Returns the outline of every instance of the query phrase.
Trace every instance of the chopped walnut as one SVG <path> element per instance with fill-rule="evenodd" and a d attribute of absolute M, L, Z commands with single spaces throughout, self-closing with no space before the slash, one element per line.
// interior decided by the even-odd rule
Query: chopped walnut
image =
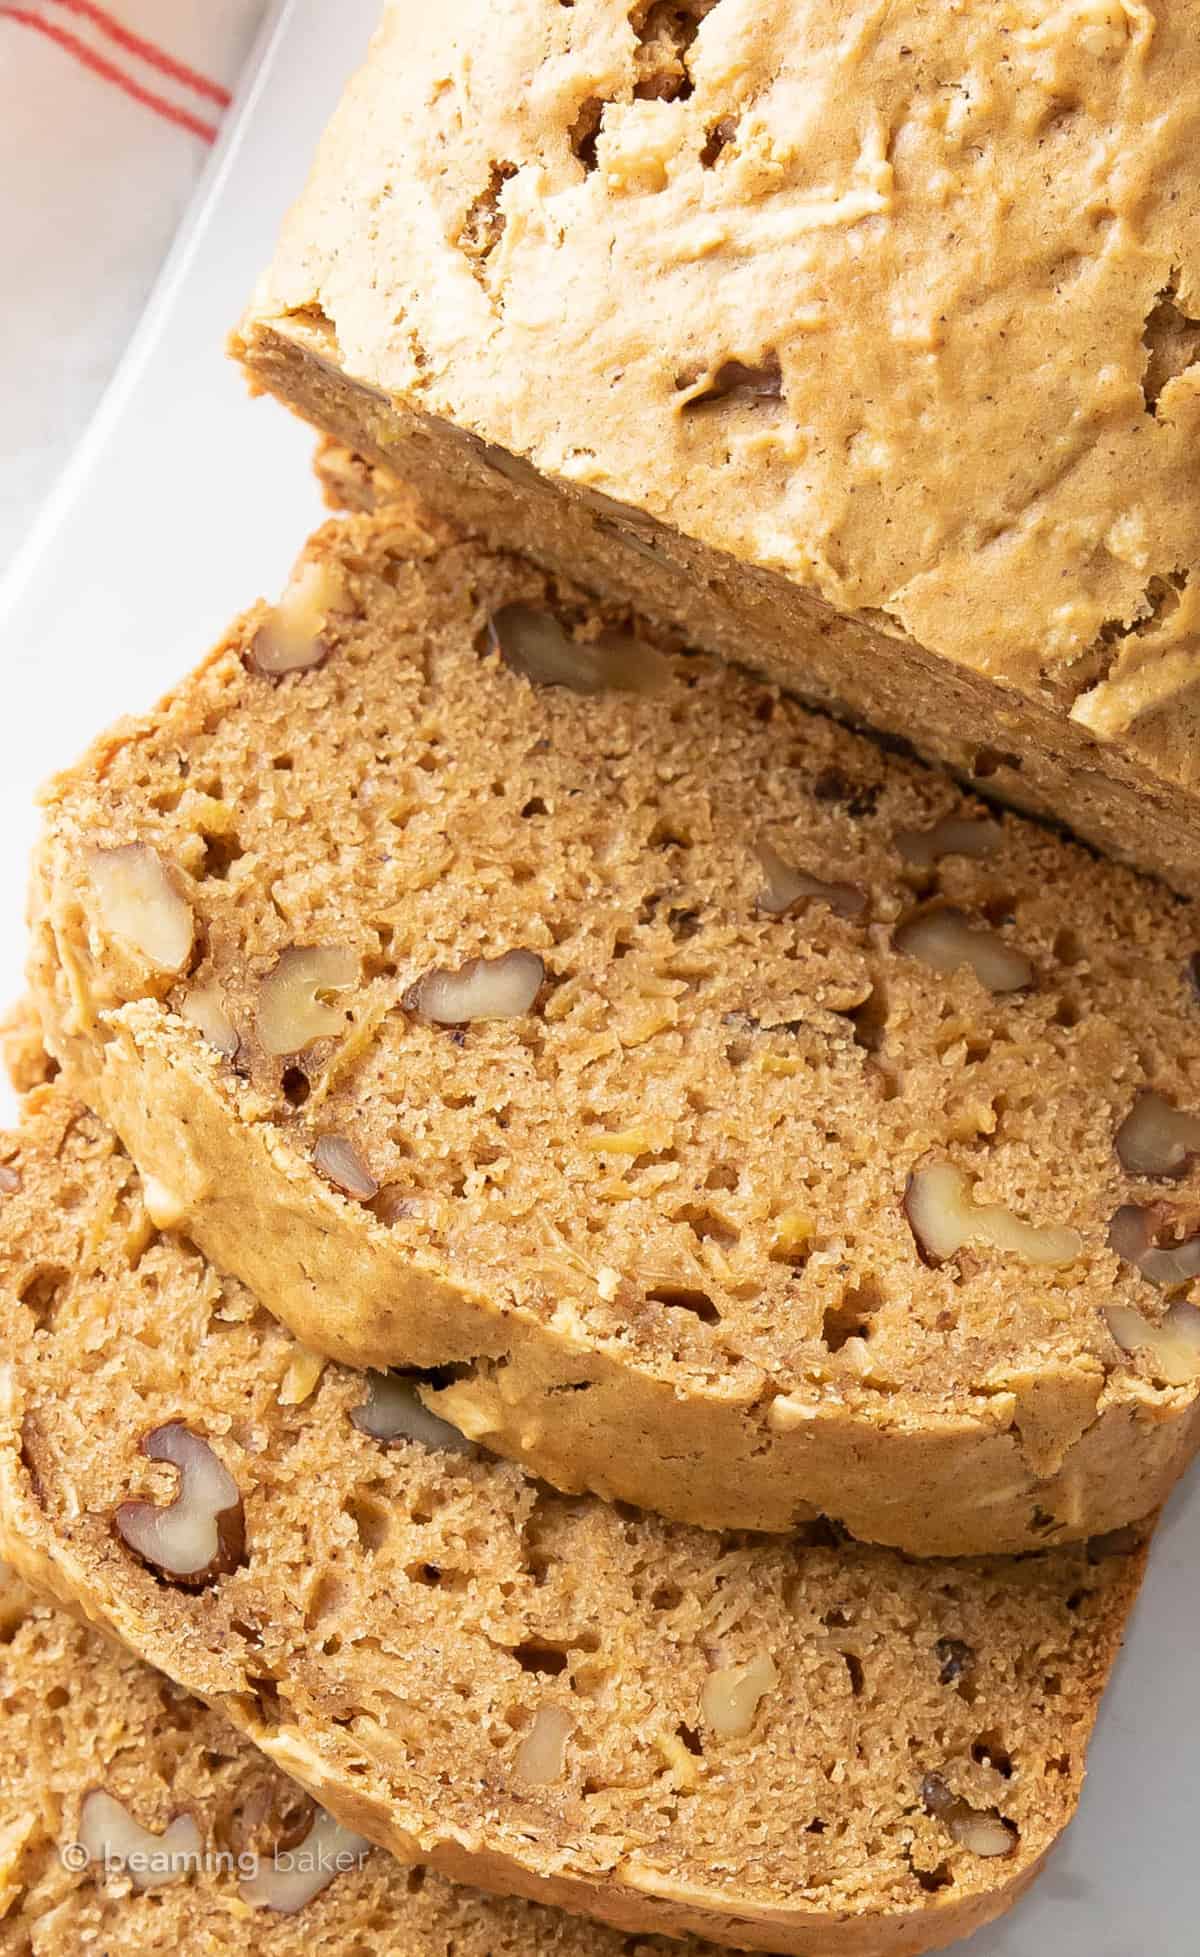
<path fill-rule="evenodd" d="M 1187 1172 L 1200 1149 L 1200 1117 L 1178 1109 L 1162 1095 L 1154 1091 L 1146 1090 L 1140 1093 L 1116 1133 L 1114 1145 L 1120 1164 L 1130 1174 L 1155 1179 L 1178 1179 Z"/>
<path fill-rule="evenodd" d="M 341 992 L 356 984 L 360 971 L 359 955 L 346 946 L 291 947 L 281 954 L 274 969 L 264 981 L 260 991 L 256 1021 L 258 1036 L 265 1053 L 278 1057 L 298 1052 L 322 1038 L 332 1037 L 344 1029 L 344 1012 L 325 1001 L 324 994 Z"/>
<path fill-rule="evenodd" d="M 936 1161 L 910 1175 L 903 1206 L 923 1259 L 933 1265 L 943 1263 L 969 1244 L 982 1244 L 1052 1268 L 1070 1266 L 1080 1255 L 1084 1245 L 1077 1230 L 1063 1226 L 1034 1227 L 999 1204 L 977 1205 L 965 1174 L 949 1162 Z"/>
<path fill-rule="evenodd" d="M 235 1058 L 240 1044 L 239 1036 L 226 1010 L 220 986 L 215 981 L 190 987 L 181 999 L 179 1009 L 182 1017 L 199 1030 L 208 1043 L 227 1058 Z"/>
<path fill-rule="evenodd" d="M 116 1533 L 142 1560 L 174 1582 L 190 1588 L 204 1587 L 245 1561 L 245 1525 L 242 1499 L 237 1484 L 206 1441 L 177 1420 L 148 1432 L 141 1445 L 149 1459 L 168 1462 L 179 1470 L 179 1488 L 174 1500 L 163 1508 L 145 1501 L 127 1501 L 118 1507 L 113 1520 Z"/>
<path fill-rule="evenodd" d="M 267 1767 L 265 1762 L 251 1770 L 247 1778 L 234 1790 L 231 1800 L 213 1818 L 213 1836 L 218 1845 L 236 1855 L 274 1853 L 298 1847 L 310 1833 L 317 1810 L 316 1802 L 299 1786 Z"/>
<path fill-rule="evenodd" d="M 1106 1308 L 1105 1317 L 1114 1340 L 1127 1353 L 1146 1352 L 1157 1377 L 1169 1386 L 1189 1386 L 1200 1377 L 1200 1310 L 1186 1301 L 1178 1300 L 1170 1306 L 1160 1324 L 1154 1324 L 1130 1307 L 1112 1306 Z"/>
<path fill-rule="evenodd" d="M 550 1785 L 560 1780 L 564 1771 L 566 1744 L 574 1729 L 574 1719 L 562 1705 L 544 1704 L 538 1709 L 529 1732 L 521 1742 L 514 1757 L 513 1770 L 515 1777 L 531 1785 Z"/>
<path fill-rule="evenodd" d="M 393 1182 L 384 1185 L 368 1205 L 371 1212 L 380 1223 L 389 1226 L 424 1215 L 431 1206 L 428 1200 L 410 1186 L 400 1182 Z"/>
<path fill-rule="evenodd" d="M 314 1165 L 322 1175 L 344 1193 L 363 1202 L 369 1201 L 378 1194 L 380 1185 L 371 1174 L 358 1150 L 346 1138 L 332 1134 L 323 1134 L 316 1142 L 313 1157 Z"/>
<path fill-rule="evenodd" d="M 666 659 L 651 646 L 626 634 L 609 631 L 592 641 L 574 640 L 551 614 L 515 602 L 494 613 L 489 622 L 490 641 L 508 667 L 532 681 L 565 688 L 585 695 L 610 691 L 659 693 L 668 681 L 670 669 Z"/>
<path fill-rule="evenodd" d="M 857 886 L 843 882 L 825 882 L 788 865 L 769 844 L 760 841 L 756 852 L 766 880 L 757 900 L 760 909 L 772 915 L 784 915 L 803 900 L 812 899 L 826 903 L 836 915 L 849 919 L 857 918 L 865 911 L 868 899 L 865 892 Z"/>
<path fill-rule="evenodd" d="M 429 1449 L 447 1452 L 473 1452 L 472 1445 L 459 1430 L 429 1410 L 420 1399 L 413 1378 L 393 1373 L 368 1372 L 368 1398 L 351 1412 L 351 1421 L 360 1431 L 388 1446 L 404 1441 L 414 1441 Z"/>
<path fill-rule="evenodd" d="M 369 1840 L 343 1827 L 324 1808 L 317 1808 L 309 1831 L 292 1847 L 277 1846 L 269 1857 L 261 1857 L 253 1873 L 239 1882 L 240 1895 L 246 1903 L 285 1915 L 296 1915 L 339 1874 L 360 1866 L 373 1849 Z"/>
<path fill-rule="evenodd" d="M 87 1862 L 103 1873 L 121 1864 L 135 1890 L 144 1892 L 164 1887 L 185 1878 L 198 1866 L 204 1843 L 198 1826 L 191 1814 L 177 1814 L 160 1835 L 142 1826 L 119 1800 L 102 1787 L 86 1794 L 80 1808 L 78 1839 L 87 1856 Z"/>
<path fill-rule="evenodd" d="M 971 927 L 962 912 L 949 906 L 926 911 L 897 928 L 892 941 L 897 951 L 916 958 L 938 972 L 950 974 L 964 965 L 969 966 L 981 984 L 996 995 L 1027 989 L 1033 983 L 1034 971 L 1029 959 L 990 930 Z"/>
<path fill-rule="evenodd" d="M 269 611 L 254 636 L 249 655 L 251 665 L 265 677 L 276 678 L 320 665 L 328 653 L 328 644 L 325 635 L 330 614 L 346 604 L 346 591 L 342 573 L 335 563 L 309 559 L 298 565 L 278 605 Z"/>
<path fill-rule="evenodd" d="M 92 850 L 89 861 L 102 927 L 138 952 L 152 967 L 165 972 L 182 972 L 190 957 L 195 933 L 193 911 L 174 881 L 174 873 L 152 846 L 135 843 L 114 848 Z"/>
<path fill-rule="evenodd" d="M 952 1792 L 941 1776 L 928 1773 L 921 1783 L 921 1799 L 927 1813 L 943 1823 L 954 1840 L 970 1852 L 982 1857 L 1001 1857 L 1011 1855 L 1017 1847 L 1019 1836 L 1015 1825 L 1003 1819 L 996 1810 L 978 1810 Z"/>
<path fill-rule="evenodd" d="M 1195 1212 L 1181 1211 L 1164 1202 L 1146 1206 L 1130 1204 L 1120 1206 L 1109 1225 L 1108 1244 L 1124 1261 L 1134 1264 L 1148 1281 L 1167 1289 L 1178 1288 L 1200 1275 L 1200 1217 Z"/>
<path fill-rule="evenodd" d="M 896 847 L 905 861 L 914 867 L 931 868 L 946 855 L 958 855 L 982 861 L 993 855 L 1003 839 L 1001 824 L 991 820 L 945 816 L 927 830 L 905 829 L 897 832 L 895 838 Z"/>
<path fill-rule="evenodd" d="M 701 1710 L 708 1728 L 721 1737 L 743 1737 L 751 1731 L 762 1699 L 777 1688 L 781 1677 L 769 1652 L 759 1651 L 748 1663 L 717 1668 L 708 1675 L 701 1693 Z"/>
<path fill-rule="evenodd" d="M 457 972 L 434 967 L 406 990 L 403 1001 L 405 1009 L 439 1025 L 458 1026 L 478 1021 L 497 1020 L 521 1016 L 532 1008 L 546 976 L 542 958 L 528 950 L 513 950 L 493 960 L 472 958 Z"/>

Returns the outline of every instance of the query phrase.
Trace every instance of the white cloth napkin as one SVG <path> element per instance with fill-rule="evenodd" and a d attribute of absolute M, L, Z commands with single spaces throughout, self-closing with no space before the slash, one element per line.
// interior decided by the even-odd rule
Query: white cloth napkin
<path fill-rule="evenodd" d="M 11 0 L 0 0 L 0 469 L 0 568 L 8 562 L 116 366 L 204 166 L 267 0 Z"/>

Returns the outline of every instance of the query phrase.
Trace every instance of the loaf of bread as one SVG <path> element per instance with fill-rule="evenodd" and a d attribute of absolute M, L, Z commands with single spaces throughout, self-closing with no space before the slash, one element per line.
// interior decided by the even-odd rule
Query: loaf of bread
<path fill-rule="evenodd" d="M 718 1957 L 711 1945 L 626 1939 L 601 1926 L 519 1900 L 489 1898 L 394 1860 L 335 1822 L 216 1713 L 86 1626 L 42 1604 L 0 1569 L 0 1676 L 4 1743 L 0 1753 L 0 1949 L 9 1957 L 272 1957 L 430 1957 Z"/>
<path fill-rule="evenodd" d="M 999 797 L 1058 817 L 1109 851 L 1200 891 L 1200 10 L 1197 0 L 1016 0 L 982 7 L 951 0 L 580 0 L 450 1 L 434 9 L 392 0 L 366 65 L 349 90 L 234 344 L 255 382 L 480 529 L 851 716 L 904 735 Z"/>
<path fill-rule="evenodd" d="M 33 900 L 33 977 L 49 1044 L 75 1092 L 109 1117 L 152 1186 L 151 1202 L 313 1347 L 353 1364 L 437 1369 L 428 1402 L 478 1440 L 569 1490 L 588 1489 L 700 1524 L 784 1531 L 820 1513 L 918 1554 L 1021 1550 L 1118 1527 L 1158 1506 L 1200 1435 L 1200 1313 L 1182 1291 L 1199 1266 L 1200 1055 L 1190 907 L 1020 817 L 994 821 L 950 784 L 708 656 L 686 653 L 530 566 L 426 530 L 410 505 L 328 526 L 313 542 L 279 607 L 256 609 L 154 715 L 121 725 L 49 790 Z"/>
<path fill-rule="evenodd" d="M 50 1086 L 31 1095 L 23 1133 L 0 1146 L 0 1539 L 20 1570 L 225 1715 L 346 1827 L 442 1874 L 597 1915 L 629 1933 L 691 1933 L 802 1957 L 913 1957 L 987 1921 L 1021 1892 L 1075 1809 L 1094 1712 L 1142 1570 L 1137 1532 L 1019 1558 L 920 1564 L 816 1526 L 789 1542 L 711 1535 L 555 1492 L 485 1458 L 424 1412 L 404 1379 L 357 1376 L 298 1347 L 234 1280 L 222 1280 L 186 1240 L 157 1232 L 131 1166 L 103 1125 Z M 110 1787 L 155 1832 L 189 1798 L 190 1710 L 167 1691 L 158 1718 L 181 1753 L 172 1794 L 135 1808 L 128 1778 Z M 367 1886 L 394 1881 L 369 1862 Z"/>

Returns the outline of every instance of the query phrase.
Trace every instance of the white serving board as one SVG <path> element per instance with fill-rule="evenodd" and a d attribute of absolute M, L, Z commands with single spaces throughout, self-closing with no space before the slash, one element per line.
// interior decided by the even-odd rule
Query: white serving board
<path fill-rule="evenodd" d="M 146 708 L 200 656 L 237 610 L 261 593 L 274 594 L 321 507 L 308 469 L 312 436 L 270 402 L 251 403 L 222 346 L 268 253 L 282 212 L 302 182 L 317 136 L 374 23 L 379 0 L 278 0 L 237 107 L 139 334 L 70 471 L 0 594 L 3 694 L 0 736 L 0 1002 L 16 997 L 22 984 L 25 863 L 36 826 L 32 800 L 37 784 L 119 713 Z M 1200 1957 L 1200 1650 L 1200 1500 L 1178 1497 L 1159 1536 L 1148 1586 L 1100 1722 L 1081 1816 L 1037 1887 L 1006 1921 L 960 1946 L 973 1957 Z"/>

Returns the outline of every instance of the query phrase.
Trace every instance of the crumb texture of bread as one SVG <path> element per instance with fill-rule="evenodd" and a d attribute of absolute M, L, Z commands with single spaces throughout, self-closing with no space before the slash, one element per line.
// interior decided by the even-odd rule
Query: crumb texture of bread
<path fill-rule="evenodd" d="M 328 1872 L 313 1866 L 314 1894 L 297 1909 L 259 1902 L 255 1877 L 307 1873 L 295 1864 L 319 1853 L 317 1805 L 217 1713 L 89 1627 L 36 1601 L 2 1572 L 4 1614 L 0 1619 L 0 1691 L 3 1695 L 5 1744 L 0 1770 L 0 1951 L 7 1957 L 75 1957 L 94 1949 L 122 1957 L 338 1957 L 499 1957 L 717 1957 L 711 1945 L 625 1939 L 610 1929 L 519 1900 L 485 1897 L 414 1866 L 406 1867 L 347 1833 L 324 1846 Z M 174 1855 L 176 1879 L 142 1887 L 122 1865 L 120 1832 L 83 1845 L 91 1860 L 76 1868 L 91 1795 L 106 1793 L 144 1833 L 130 1843 L 146 1859 L 138 1873 L 165 1874 Z M 196 1836 L 179 1849 L 163 1838 L 181 1816 L 195 1824 Z M 105 1847 L 117 1866 L 102 1866 Z"/>
<path fill-rule="evenodd" d="M 817 1525 L 790 1541 L 708 1534 L 553 1490 L 423 1427 L 380 1421 L 382 1385 L 306 1354 L 236 1281 L 221 1279 L 187 1240 L 155 1229 L 134 1171 L 109 1130 L 53 1087 L 31 1096 L 22 1133 L 4 1143 L 5 1190 L 0 1197 L 0 1332 L 6 1357 L 0 1408 L 0 1535 L 3 1552 L 23 1574 L 228 1718 L 345 1825 L 440 1874 L 599 1916 L 627 1933 L 708 1934 L 717 1941 L 810 1957 L 913 1957 L 987 1921 L 1021 1892 L 1075 1810 L 1092 1721 L 1145 1561 L 1140 1531 L 1020 1558 L 920 1564 Z M 183 1500 L 179 1479 L 156 1458 L 153 1436 L 181 1424 L 233 1480 L 245 1527 L 237 1565 L 197 1588 L 136 1555 L 121 1532 L 129 1503 Z M 190 1760 L 192 1708 L 162 1687 L 161 1742 Z M 141 1823 L 160 1829 L 169 1811 L 165 1785 Z"/>
<path fill-rule="evenodd" d="M 965 774 L 982 761 L 992 792 L 1060 818 L 1109 850 L 1200 890 L 1200 188 L 1200 7 L 1195 0 L 1096 0 L 1096 5 L 852 0 L 581 0 L 573 6 L 452 0 L 430 15 L 392 0 L 365 66 L 350 86 L 234 343 L 253 380 L 508 547 L 521 548 L 844 711 L 906 735 Z"/>
<path fill-rule="evenodd" d="M 995 819 L 948 781 L 530 567 L 382 512 L 319 532 L 276 608 L 255 610 L 155 714 L 117 729 L 48 789 L 33 899 L 32 992 L 69 1086 L 110 1119 L 151 1186 L 155 1218 L 187 1232 L 311 1347 L 351 1364 L 423 1369 L 429 1403 L 472 1437 L 570 1491 L 586 1489 L 706 1526 L 786 1530 L 818 1513 L 917 1554 L 1022 1550 L 1115 1528 L 1155 1509 L 1194 1450 L 1200 1423 L 1200 1313 L 1183 1292 L 1195 1276 L 1200 1019 L 1191 906 L 1022 818 Z"/>

